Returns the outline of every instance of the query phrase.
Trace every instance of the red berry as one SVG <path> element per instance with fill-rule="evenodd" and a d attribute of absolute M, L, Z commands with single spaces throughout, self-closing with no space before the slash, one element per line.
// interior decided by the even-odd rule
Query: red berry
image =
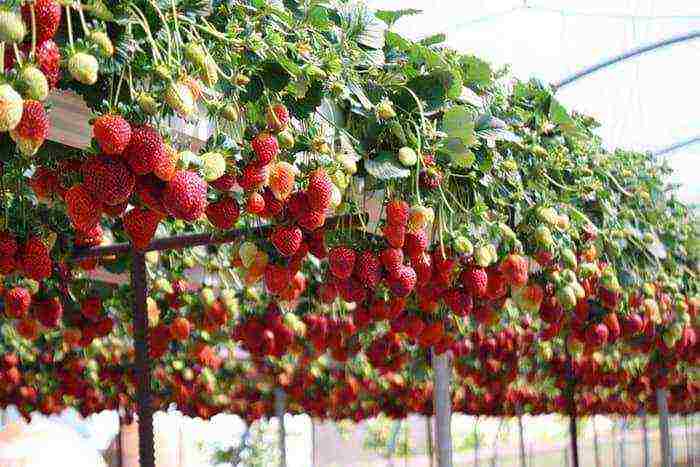
<path fill-rule="evenodd" d="M 283 256 L 290 256 L 294 255 L 301 245 L 302 239 L 302 232 L 298 227 L 292 226 L 278 226 L 273 232 L 270 238 L 272 243 L 280 254 Z"/>
<path fill-rule="evenodd" d="M 28 313 L 31 302 L 31 296 L 28 290 L 23 287 L 15 287 L 6 292 L 4 299 L 5 301 L 5 312 L 8 317 L 14 319 L 24 318 Z"/>
<path fill-rule="evenodd" d="M 402 200 L 395 199 L 391 201 L 387 204 L 386 209 L 387 223 L 390 225 L 395 225 L 406 226 L 408 222 L 410 212 L 408 204 Z"/>
<path fill-rule="evenodd" d="M 290 271 L 286 267 L 271 263 L 266 266 L 264 274 L 264 283 L 270 293 L 274 295 L 278 295 L 284 291 L 289 286 L 291 279 Z"/>
<path fill-rule="evenodd" d="M 310 208 L 317 211 L 326 211 L 330 206 L 332 194 L 332 182 L 324 169 L 317 169 L 310 174 L 307 190 L 307 195 Z"/>
<path fill-rule="evenodd" d="M 40 238 L 36 237 L 32 237 L 25 243 L 20 256 L 20 261 L 22 269 L 27 277 L 37 281 L 42 280 L 50 276 L 52 272 L 52 261 L 50 257 L 48 248 Z"/>
<path fill-rule="evenodd" d="M 134 208 L 125 214 L 123 221 L 124 228 L 131 241 L 135 248 L 140 249 L 145 249 L 153 238 L 161 218 L 159 214 L 151 210 L 143 208 Z"/>
<path fill-rule="evenodd" d="M 271 134 L 266 132 L 262 132 L 255 137 L 251 142 L 251 147 L 255 155 L 255 164 L 259 166 L 267 165 L 276 158 L 279 152 L 279 147 L 277 139 Z"/>
<path fill-rule="evenodd" d="M 488 277 L 484 268 L 475 267 L 473 268 L 469 268 L 462 272 L 461 276 L 461 280 L 465 290 L 471 293 L 473 297 L 483 298 L 487 295 Z"/>
<path fill-rule="evenodd" d="M 43 72 L 47 79 L 51 89 L 56 88 L 61 75 L 61 70 L 60 66 L 61 58 L 60 50 L 56 43 L 52 40 L 46 40 L 38 45 L 35 52 L 40 70 Z"/>
<path fill-rule="evenodd" d="M 249 195 L 246 205 L 246 211 L 252 214 L 259 214 L 263 212 L 265 208 L 265 201 L 262 195 L 256 192 Z"/>
<path fill-rule="evenodd" d="M 191 222 L 195 221 L 203 215 L 206 208 L 207 183 L 196 173 L 191 171 L 179 170 L 167 184 L 163 194 L 163 200 L 164 206 L 169 214 L 176 218 Z"/>
<path fill-rule="evenodd" d="M 282 104 L 273 104 L 268 110 L 266 117 L 266 121 L 268 128 L 272 131 L 276 133 L 281 131 L 285 129 L 289 122 L 290 118 L 289 113 L 286 107 Z"/>
<path fill-rule="evenodd" d="M 56 297 L 39 302 L 34 305 L 34 313 L 38 321 L 44 326 L 50 328 L 54 328 L 59 325 L 63 314 L 63 307 L 61 301 Z"/>
<path fill-rule="evenodd" d="M 101 205 L 82 184 L 72 186 L 65 194 L 64 198 L 67 208 L 67 213 L 75 229 L 84 232 L 92 230 L 99 222 L 102 212 Z"/>
<path fill-rule="evenodd" d="M 131 137 L 131 126 L 122 116 L 109 114 L 98 117 L 93 124 L 93 135 L 103 153 L 110 155 L 115 155 L 123 153 L 130 141 Z"/>
<path fill-rule="evenodd" d="M 34 100 L 25 100 L 23 110 L 22 117 L 18 125 L 10 133 L 13 140 L 19 145 L 20 149 L 24 154 L 29 156 L 34 155 L 49 135 L 50 125 L 50 121 L 42 103 Z"/>
<path fill-rule="evenodd" d="M 238 181 L 238 183 L 245 192 L 257 191 L 265 185 L 267 184 L 269 177 L 269 166 L 260 166 L 253 164 L 249 164 L 244 167 Z"/>
<path fill-rule="evenodd" d="M 137 126 L 132 128 L 130 141 L 123 153 L 124 158 L 125 158 L 133 171 L 138 175 L 143 175 L 151 173 L 156 167 L 162 165 L 167 156 L 165 145 L 161 135 L 155 129 L 147 125 L 142 126 Z"/>
<path fill-rule="evenodd" d="M 424 252 L 427 248 L 428 244 L 427 235 L 425 231 L 421 230 L 414 233 L 406 233 L 405 239 L 404 250 L 409 257 L 413 257 L 418 255 Z"/>
<path fill-rule="evenodd" d="M 308 210 L 302 214 L 298 221 L 299 226 L 303 228 L 305 231 L 312 232 L 320 228 L 325 224 L 326 216 L 324 212 L 312 210 Z"/>
<path fill-rule="evenodd" d="M 216 227 L 223 230 L 231 229 L 236 223 L 240 215 L 240 210 L 237 202 L 234 198 L 226 196 L 215 202 L 208 205 L 206 209 L 206 215 L 209 221 Z"/>
<path fill-rule="evenodd" d="M 332 249 L 328 252 L 329 270 L 332 275 L 339 279 L 344 279 L 348 278 L 352 275 L 354 268 L 356 259 L 356 255 L 354 250 L 348 247 L 340 246 Z"/>
<path fill-rule="evenodd" d="M 186 318 L 182 317 L 176 317 L 173 321 L 170 327 L 170 332 L 172 339 L 178 341 L 182 342 L 186 341 L 189 337 L 191 330 L 191 324 Z"/>
<path fill-rule="evenodd" d="M 399 248 L 388 248 L 381 252 L 380 259 L 382 264 L 389 273 L 391 275 L 398 268 L 403 265 L 404 258 L 403 251 Z"/>
<path fill-rule="evenodd" d="M 507 282 L 512 285 L 518 287 L 525 285 L 528 279 L 528 272 L 529 268 L 528 261 L 522 256 L 515 254 L 510 254 L 503 262 L 500 266 L 500 272 L 504 275 Z"/>
<path fill-rule="evenodd" d="M 416 272 L 409 266 L 400 265 L 393 273 L 390 278 L 389 283 L 392 293 L 399 297 L 407 297 L 415 287 L 417 280 Z"/>
<path fill-rule="evenodd" d="M 15 256 L 18 250 L 18 245 L 14 235 L 7 232 L 0 232 L 0 256 Z"/>
<path fill-rule="evenodd" d="M 402 225 L 394 224 L 386 224 L 383 229 L 383 234 L 388 244 L 393 248 L 403 248 L 405 243 L 406 233 L 406 227 Z"/>
<path fill-rule="evenodd" d="M 82 171 L 84 181 L 83 186 L 94 198 L 100 202 L 110 206 L 119 205 L 127 201 L 131 195 L 135 186 L 136 180 L 134 175 L 126 164 L 122 159 L 110 156 L 94 156 L 84 164 Z"/>
<path fill-rule="evenodd" d="M 36 26 L 36 39 L 37 43 L 41 43 L 54 37 L 60 25 L 61 19 L 61 5 L 54 0 L 34 0 L 34 14 Z M 22 6 L 22 16 L 26 24 L 31 26 L 32 22 L 30 6 L 26 4 Z"/>
<path fill-rule="evenodd" d="M 381 264 L 375 254 L 370 251 L 364 251 L 357 259 L 355 265 L 355 277 L 366 287 L 370 289 L 375 289 L 381 279 Z"/>
<path fill-rule="evenodd" d="M 209 185 L 215 189 L 219 191 L 224 192 L 232 191 L 235 187 L 237 181 L 235 176 L 227 173 L 215 180 L 210 182 Z"/>

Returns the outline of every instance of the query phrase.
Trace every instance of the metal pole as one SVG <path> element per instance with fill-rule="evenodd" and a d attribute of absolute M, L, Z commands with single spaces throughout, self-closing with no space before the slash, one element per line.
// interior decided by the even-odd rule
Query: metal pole
<path fill-rule="evenodd" d="M 670 153 L 682 148 L 695 144 L 700 142 L 700 135 L 684 140 L 678 142 L 671 145 L 652 152 L 652 155 L 656 157 Z"/>
<path fill-rule="evenodd" d="M 278 422 L 279 450 L 280 448 L 280 467 L 287 467 L 286 442 L 285 418 L 286 408 L 286 394 L 281 388 L 277 388 L 274 390 L 275 402 L 275 411 Z"/>
<path fill-rule="evenodd" d="M 620 467 L 626 467 L 625 449 L 627 421 L 625 417 L 621 421 L 621 434 L 619 446 L 620 454 Z"/>
<path fill-rule="evenodd" d="M 316 426 L 314 420 L 310 417 L 311 421 L 312 431 L 312 467 L 318 467 L 317 454 L 317 449 L 316 451 L 317 443 L 317 439 Z"/>
<path fill-rule="evenodd" d="M 117 436 L 117 467 L 123 467 L 123 446 L 122 435 L 123 437 L 122 420 L 120 416 L 118 418 L 119 428 Z"/>
<path fill-rule="evenodd" d="M 474 427 L 475 446 L 474 453 L 474 466 L 479 467 L 480 463 L 480 437 L 478 429 L 479 420 L 477 416 Z"/>
<path fill-rule="evenodd" d="M 433 349 L 433 353 L 434 391 L 434 404 L 437 446 L 437 459 L 438 467 L 452 467 L 453 463 L 452 454 L 451 417 L 451 397 L 450 393 L 451 367 L 450 356 L 447 351 L 438 356 Z"/>
<path fill-rule="evenodd" d="M 593 438 L 594 444 L 594 449 L 595 463 L 596 467 L 601 467 L 600 451 L 599 446 L 599 437 L 597 428 L 596 423 L 596 415 L 592 415 L 592 420 L 594 439 Z"/>
<path fill-rule="evenodd" d="M 661 465 L 663 467 L 671 467 L 671 452 L 669 432 L 668 407 L 667 394 L 666 389 L 657 389 L 656 393 L 659 419 L 659 426 L 661 445 L 661 452 L 662 456 Z"/>
<path fill-rule="evenodd" d="M 147 291 L 147 283 L 145 257 L 143 252 L 132 250 L 131 278 L 131 285 L 133 296 L 135 363 L 135 367 L 137 386 L 138 416 L 139 448 L 140 467 L 155 467 L 153 412 L 150 387 L 151 379 L 151 367 L 148 352 L 148 326 L 146 305 Z"/>
<path fill-rule="evenodd" d="M 526 461 L 526 457 L 524 437 L 524 432 L 522 420 L 522 410 L 523 409 L 519 408 L 518 422 L 520 451 L 520 461 L 521 467 L 527 467 Z"/>
<path fill-rule="evenodd" d="M 650 467 L 651 457 L 648 433 L 648 429 L 647 416 L 646 411 L 642 410 L 642 426 L 643 432 L 644 454 L 644 467 Z"/>
<path fill-rule="evenodd" d="M 687 414 L 683 416 L 684 422 L 685 439 L 686 447 L 686 454 L 687 460 L 686 462 L 688 466 L 691 466 L 693 462 L 691 452 L 691 443 L 689 431 L 688 416 Z"/>
<path fill-rule="evenodd" d="M 585 68 L 575 73 L 552 85 L 555 91 L 577 80 L 593 73 L 599 70 L 636 56 L 661 48 L 700 37 L 700 31 L 696 30 L 682 35 L 672 37 L 643 46 L 635 48 L 613 57 L 602 61 L 594 65 Z"/>
<path fill-rule="evenodd" d="M 427 454 L 429 458 L 429 463 L 430 467 L 434 467 L 434 459 L 433 438 L 431 417 L 426 417 L 426 433 L 427 437 L 426 441 L 427 445 Z"/>
<path fill-rule="evenodd" d="M 574 412 L 570 416 L 570 421 L 569 425 L 570 433 L 570 439 L 572 454 L 573 467 L 579 467 L 579 458 L 577 436 L 577 418 Z"/>

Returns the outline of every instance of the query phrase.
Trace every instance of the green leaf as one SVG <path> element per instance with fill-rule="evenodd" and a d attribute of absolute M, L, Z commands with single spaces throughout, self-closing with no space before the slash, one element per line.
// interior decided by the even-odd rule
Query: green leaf
<path fill-rule="evenodd" d="M 454 139 L 459 139 L 465 147 L 471 146 L 475 141 L 474 113 L 465 106 L 457 106 L 448 110 L 443 117 L 442 127 L 444 132 L 447 133 L 448 137 Z"/>
<path fill-rule="evenodd" d="M 459 138 L 451 138 L 447 140 L 446 148 L 451 158 L 452 164 L 458 167 L 466 169 L 471 167 L 475 161 L 476 158 L 472 151 L 467 148 Z"/>
<path fill-rule="evenodd" d="M 466 56 L 461 58 L 460 62 L 462 74 L 464 77 L 464 85 L 478 89 L 483 89 L 488 87 L 493 81 L 493 72 L 490 65 L 486 62 L 474 56 Z"/>
<path fill-rule="evenodd" d="M 447 37 L 445 33 L 437 33 L 420 40 L 420 44 L 421 44 L 428 47 L 433 45 L 438 44 L 445 42 Z"/>
<path fill-rule="evenodd" d="M 372 159 L 365 160 L 364 164 L 366 171 L 377 179 L 386 180 L 397 178 L 407 178 L 410 174 L 410 170 L 402 166 L 393 153 L 383 151 Z"/>
<path fill-rule="evenodd" d="M 403 9 L 399 10 L 377 10 L 374 15 L 379 19 L 384 22 L 390 27 L 397 21 L 401 18 L 405 16 L 410 16 L 420 14 L 422 13 L 422 10 L 412 9 Z"/>

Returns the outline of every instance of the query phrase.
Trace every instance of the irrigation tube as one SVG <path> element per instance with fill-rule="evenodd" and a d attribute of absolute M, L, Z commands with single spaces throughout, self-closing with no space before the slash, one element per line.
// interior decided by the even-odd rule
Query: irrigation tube
<path fill-rule="evenodd" d="M 691 31 L 691 32 L 661 40 L 653 43 L 628 50 L 628 51 L 600 62 L 591 66 L 585 68 L 571 75 L 552 85 L 555 91 L 579 79 L 605 68 L 633 57 L 641 55 L 654 50 L 694 39 L 700 38 L 700 30 Z"/>

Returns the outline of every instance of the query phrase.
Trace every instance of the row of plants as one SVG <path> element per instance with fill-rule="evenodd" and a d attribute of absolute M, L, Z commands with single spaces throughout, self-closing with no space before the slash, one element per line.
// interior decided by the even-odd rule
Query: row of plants
<path fill-rule="evenodd" d="M 76 250 L 123 241 L 145 251 L 153 238 L 207 232 L 213 239 L 236 230 L 237 241 L 189 249 L 147 253 L 149 280 L 149 351 L 154 367 L 152 389 L 158 409 L 175 405 L 186 414 L 207 418 L 224 411 L 254 420 L 272 413 L 274 387 L 286 389 L 290 411 L 324 418 L 361 420 L 382 413 L 393 417 L 432 412 L 432 352 L 453 354 L 453 410 L 478 415 L 529 413 L 631 413 L 656 410 L 655 389 L 668 387 L 672 412 L 695 412 L 699 406 L 699 252 L 697 212 L 677 199 L 668 165 L 648 154 L 606 148 L 595 132 L 595 120 L 562 107 L 549 86 L 535 80 L 522 82 L 482 60 L 444 47 L 442 34 L 411 42 L 392 31 L 392 24 L 414 10 L 372 12 L 360 3 L 176 0 L 12 0 L 0 6 L 0 110 L 3 222 L 0 242 L 3 308 L 0 325 L 0 404 L 49 413 L 76 406 L 84 415 L 119 408 L 128 417 L 136 411 L 131 289 L 122 275 L 129 270 L 131 255 L 73 261 Z M 91 146 L 78 150 L 50 142 L 51 92 L 76 92 L 93 112 Z M 207 122 L 210 134 L 202 148 L 182 136 L 183 123 Z"/>

